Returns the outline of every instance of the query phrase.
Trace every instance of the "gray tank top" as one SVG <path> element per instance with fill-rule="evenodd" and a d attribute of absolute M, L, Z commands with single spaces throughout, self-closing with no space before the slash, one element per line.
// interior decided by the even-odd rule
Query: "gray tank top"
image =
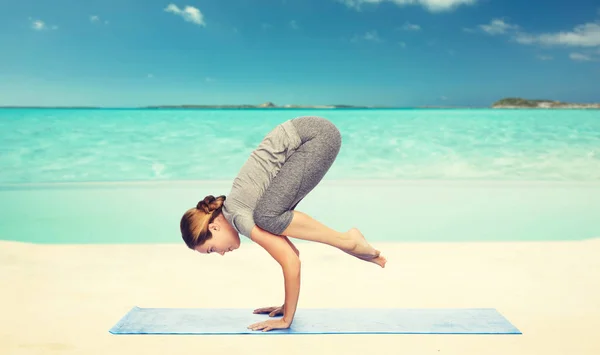
<path fill-rule="evenodd" d="M 230 222 L 239 234 L 249 237 L 254 225 L 253 212 L 258 201 L 289 156 L 301 145 L 301 139 L 294 125 L 289 120 L 280 124 L 267 134 L 259 145 L 251 154 L 233 181 L 232 187 L 224 202 L 222 212 L 226 220 Z"/>

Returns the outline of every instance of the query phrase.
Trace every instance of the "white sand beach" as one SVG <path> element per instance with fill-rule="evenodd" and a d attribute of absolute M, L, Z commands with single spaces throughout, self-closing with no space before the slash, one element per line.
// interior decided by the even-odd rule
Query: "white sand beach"
<path fill-rule="evenodd" d="M 495 354 L 594 355 L 600 353 L 600 257 L 600 238 L 584 241 L 554 242 L 374 243 L 390 260 L 384 270 L 323 245 L 298 244 L 303 264 L 303 278 L 299 307 L 391 307 L 408 308 L 451 307 L 494 307 L 521 331 L 522 335 L 310 335 L 261 336 L 111 335 L 108 330 L 132 307 L 226 307 L 253 308 L 281 304 L 283 299 L 282 276 L 277 264 L 262 250 L 253 244 L 243 244 L 240 249 L 224 256 L 217 255 L 205 256 L 187 250 L 183 244 L 125 245 L 47 245 L 0 241 L 0 276 L 3 286 L 0 295 L 0 354 L 12 355 L 27 354 L 276 354 Z"/>

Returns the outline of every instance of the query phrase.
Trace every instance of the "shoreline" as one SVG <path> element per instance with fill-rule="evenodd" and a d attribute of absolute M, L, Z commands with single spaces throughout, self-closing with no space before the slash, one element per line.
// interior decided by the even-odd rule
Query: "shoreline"
<path fill-rule="evenodd" d="M 0 109 L 12 109 L 16 110 L 21 109 L 46 109 L 69 110 L 157 110 L 217 110 L 285 110 L 289 111 L 300 110 L 318 110 L 322 109 L 327 110 L 394 110 L 435 109 L 492 109 L 492 107 L 482 106 L 427 106 L 373 107 L 322 107 L 318 106 L 312 107 L 263 107 L 191 107 L 140 107 L 97 106 L 97 107 L 48 106 L 0 106 Z"/>
<path fill-rule="evenodd" d="M 299 104 L 293 104 L 277 105 L 270 101 L 258 104 L 169 104 L 149 105 L 124 108 L 95 106 L 83 105 L 85 106 L 72 106 L 68 105 L 58 106 L 14 105 L 8 105 L 0 106 L 0 108 L 11 109 L 9 108 L 17 109 L 21 108 L 30 109 L 119 109 L 160 110 L 202 110 L 206 109 L 211 110 L 217 109 L 222 110 L 253 110 L 257 109 L 282 110 L 312 110 L 316 109 L 337 110 L 362 110 L 369 109 L 390 110 L 413 109 L 528 109 L 600 109 L 600 103 L 583 103 L 563 102 L 555 100 L 539 99 L 534 100 L 517 97 L 506 97 L 493 103 L 489 106 L 473 105 L 434 105 L 430 104 L 411 106 L 367 105 L 333 104 L 313 104 L 309 105 Z"/>
<path fill-rule="evenodd" d="M 495 186 L 518 187 L 553 186 L 581 186 L 600 187 L 600 180 L 488 180 L 474 179 L 472 180 L 430 179 L 346 179 L 342 180 L 330 179 L 324 179 L 318 184 L 329 186 L 360 185 L 368 185 L 373 184 L 389 186 L 426 185 L 434 186 L 485 187 Z M 43 189 L 44 188 L 67 188 L 108 187 L 166 187 L 172 185 L 179 185 L 183 186 L 190 185 L 205 184 L 228 185 L 232 183 L 233 178 L 225 180 L 203 180 L 199 179 L 177 180 L 138 180 L 92 181 L 60 182 L 39 182 L 5 183 L 0 182 L 0 190 L 17 190 L 23 188 Z"/>
<path fill-rule="evenodd" d="M 600 236 L 600 222 L 595 211 L 600 210 L 600 183 L 555 182 L 551 183 L 505 182 L 374 181 L 350 181 L 322 180 L 297 208 L 336 230 L 346 230 L 356 224 L 370 240 L 391 241 L 399 240 L 406 241 L 540 240 L 578 240 Z M 92 183 L 0 186 L 0 223 L 3 233 L 21 240 L 45 242 L 49 241 L 98 243 L 115 242 L 163 242 L 180 241 L 178 226 L 183 211 L 195 206 L 205 195 L 228 194 L 232 181 L 190 181 L 177 183 L 168 181 L 137 183 Z M 361 208 L 367 202 L 370 208 Z"/>
<path fill-rule="evenodd" d="M 537 107 L 515 106 L 429 106 L 385 107 L 341 107 L 337 108 L 329 107 L 298 107 L 288 108 L 282 107 L 270 108 L 252 107 L 242 108 L 202 107 L 123 107 L 116 106 L 82 107 L 58 106 L 0 106 L 0 110 L 18 110 L 27 109 L 32 110 L 36 109 L 43 110 L 138 110 L 156 111 L 183 110 L 199 111 L 206 110 L 271 110 L 275 111 L 279 110 L 286 111 L 319 110 L 399 110 L 497 110 L 534 110 L 538 111 L 565 110 L 595 110 L 600 109 L 600 105 L 582 105 L 584 106 L 554 107 Z"/>
<path fill-rule="evenodd" d="M 466 247 L 472 247 L 483 246 L 487 247 L 496 246 L 518 245 L 525 246 L 532 246 L 540 244 L 560 244 L 562 245 L 586 243 L 596 243 L 600 245 L 600 232 L 598 236 L 586 238 L 579 240 L 470 240 L 447 241 L 433 240 L 409 240 L 385 241 L 373 240 L 368 238 L 370 243 L 383 250 L 389 247 L 394 248 L 404 246 L 433 246 L 440 247 L 447 246 L 452 247 L 460 244 Z M 0 246 L 23 248 L 30 247 L 53 248 L 70 248 L 79 247 L 88 249 L 101 248 L 126 248 L 149 247 L 153 248 L 158 247 L 181 249 L 188 251 L 183 241 L 165 242 L 143 242 L 135 243 L 131 242 L 105 243 L 46 243 L 42 242 L 0 239 Z M 313 245 L 316 243 L 299 239 L 290 238 L 296 244 L 309 245 Z M 261 249 L 253 242 L 248 240 L 243 243 L 244 247 L 256 248 Z M 327 246 L 318 246 L 318 248 L 331 249 Z M 338 252 L 334 249 L 334 253 Z"/>

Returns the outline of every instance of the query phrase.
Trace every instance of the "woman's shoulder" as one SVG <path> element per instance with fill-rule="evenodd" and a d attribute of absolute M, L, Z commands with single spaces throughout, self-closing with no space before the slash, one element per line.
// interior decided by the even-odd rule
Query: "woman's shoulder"
<path fill-rule="evenodd" d="M 229 204 L 224 203 L 222 213 L 225 219 L 235 228 L 237 232 L 248 237 L 249 237 L 252 229 L 254 225 L 253 214 L 253 210 L 249 208 L 239 207 L 234 204 Z"/>

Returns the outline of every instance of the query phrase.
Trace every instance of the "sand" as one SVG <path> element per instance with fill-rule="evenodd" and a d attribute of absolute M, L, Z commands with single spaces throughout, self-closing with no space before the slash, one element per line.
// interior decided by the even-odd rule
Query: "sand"
<path fill-rule="evenodd" d="M 187 250 L 182 244 L 126 245 L 47 245 L 0 241 L 0 278 L 3 282 L 0 297 L 0 355 L 32 354 L 283 354 L 493 354 L 600 355 L 600 238 L 582 241 L 561 242 L 373 243 L 385 253 L 389 261 L 385 269 L 358 260 L 325 245 L 298 243 L 303 265 L 302 285 L 299 307 L 494 307 L 522 331 L 523 335 L 327 335 L 263 336 L 112 335 L 108 331 L 132 306 L 149 307 L 242 307 L 254 308 L 281 304 L 283 299 L 282 276 L 277 264 L 258 246 L 246 243 L 238 250 L 226 255 L 201 255 Z"/>

